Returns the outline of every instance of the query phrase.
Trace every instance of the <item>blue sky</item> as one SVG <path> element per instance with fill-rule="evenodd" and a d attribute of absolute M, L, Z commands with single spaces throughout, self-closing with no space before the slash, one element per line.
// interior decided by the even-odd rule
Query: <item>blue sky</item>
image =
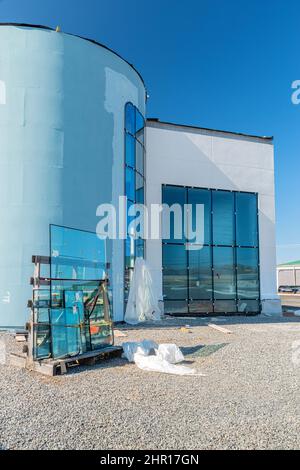
<path fill-rule="evenodd" d="M 300 36 L 300 1 L 293 0 L 127 0 L 0 0 L 0 22 L 25 22 L 53 26 L 60 25 L 63 31 L 81 35 L 95 39 L 117 51 L 140 71 L 145 80 L 150 98 L 148 102 L 148 116 L 176 122 L 261 135 L 275 135 L 277 234 L 277 246 L 278 262 L 300 258 L 300 107 L 291 103 L 291 83 L 300 78 L 299 52 Z"/>

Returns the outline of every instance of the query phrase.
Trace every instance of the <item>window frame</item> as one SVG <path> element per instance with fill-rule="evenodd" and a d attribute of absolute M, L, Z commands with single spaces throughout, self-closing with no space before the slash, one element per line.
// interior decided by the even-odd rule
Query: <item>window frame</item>
<path fill-rule="evenodd" d="M 124 176 L 123 193 L 127 198 L 128 202 L 134 204 L 141 204 L 137 195 L 141 193 L 141 189 L 143 189 L 143 202 L 145 205 L 146 185 L 145 167 L 146 159 L 145 136 L 146 121 L 140 110 L 131 102 L 129 101 L 125 103 L 124 110 L 124 165 L 123 163 L 124 170 Z M 128 278 L 130 287 L 130 279 L 134 268 L 130 263 L 128 266 L 126 255 L 126 243 L 128 239 L 127 231 L 128 226 L 126 221 L 126 238 L 124 241 L 124 300 L 125 304 L 127 300 L 126 293 L 127 291 L 126 284 Z M 133 190 L 129 192 L 134 194 L 134 200 L 128 197 L 126 186 L 126 177 L 127 169 L 130 169 L 133 173 Z M 127 136 L 129 136 L 134 142 L 133 148 L 134 154 L 133 163 L 134 161 L 134 166 L 127 163 Z M 143 174 L 137 170 L 137 148 L 138 144 L 142 148 L 143 154 L 142 165 L 143 163 Z M 131 126 L 127 126 L 127 115 L 132 114 L 132 110 L 134 115 L 134 132 L 132 132 Z M 142 118 L 143 126 L 137 130 L 137 115 Z M 137 190 L 136 184 L 139 177 L 144 184 Z M 136 260 L 136 246 L 141 244 L 137 244 L 135 239 L 134 246 L 133 260 Z M 146 247 L 145 240 L 143 240 L 143 258 L 145 258 L 145 253 Z M 143 130 L 143 139 L 138 138 L 137 132 Z M 128 108 L 132 108 L 131 112 L 128 113 Z"/>
<path fill-rule="evenodd" d="M 162 203 L 164 203 L 163 196 L 163 188 L 170 187 L 185 188 L 186 192 L 186 200 L 189 204 L 189 190 L 205 190 L 209 192 L 210 196 L 210 206 L 211 210 L 210 219 L 210 243 L 204 243 L 203 246 L 211 248 L 211 266 L 212 288 L 212 301 L 213 307 L 211 311 L 205 313 L 201 312 L 197 313 L 189 306 L 194 302 L 208 301 L 210 299 L 197 299 L 191 298 L 189 290 L 190 290 L 189 269 L 190 269 L 189 256 L 189 250 L 187 250 L 187 264 L 188 294 L 187 299 L 172 299 L 165 296 L 163 291 L 163 298 L 165 302 L 187 301 L 187 315 L 196 316 L 222 315 L 226 314 L 235 315 L 245 315 L 245 313 L 239 311 L 239 305 L 243 302 L 257 302 L 258 306 L 258 311 L 247 313 L 249 315 L 256 315 L 261 313 L 261 297 L 260 274 L 260 253 L 259 228 L 258 193 L 254 192 L 229 190 L 191 186 L 168 184 L 162 184 Z M 213 193 L 219 191 L 233 193 L 233 229 L 234 239 L 232 245 L 226 245 L 214 244 L 213 233 Z M 214 262 L 213 253 L 215 247 L 233 248 L 233 266 L 235 277 L 235 295 L 234 299 L 215 297 L 214 286 Z M 256 244 L 252 246 L 237 245 L 237 213 L 236 206 L 237 194 L 245 194 L 255 195 L 256 201 L 256 223 L 257 237 Z M 239 248 L 253 249 L 257 250 L 258 293 L 258 298 L 245 297 L 240 298 L 238 294 L 238 278 L 237 253 Z M 235 310 L 232 312 L 222 312 L 216 311 L 215 304 L 218 301 L 231 301 L 235 301 Z M 162 261 L 163 259 L 163 253 L 164 245 L 171 244 L 175 242 L 169 242 L 163 239 L 161 244 L 162 250 Z M 177 244 L 183 244 L 180 240 Z M 162 263 L 162 274 L 164 268 Z M 177 315 L 183 315 L 182 313 L 178 313 Z M 176 313 L 172 313 L 175 317 Z"/>

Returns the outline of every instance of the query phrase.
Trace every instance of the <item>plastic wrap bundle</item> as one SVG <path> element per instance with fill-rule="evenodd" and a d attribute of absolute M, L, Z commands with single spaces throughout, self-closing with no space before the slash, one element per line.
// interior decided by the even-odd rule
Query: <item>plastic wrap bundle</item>
<path fill-rule="evenodd" d="M 136 324 L 143 321 L 152 320 L 157 321 L 161 319 L 161 313 L 158 304 L 158 299 L 153 288 L 153 283 L 151 274 L 148 266 L 144 259 L 138 257 L 136 260 L 132 279 L 129 294 L 124 320 L 129 324 Z"/>
<path fill-rule="evenodd" d="M 163 344 L 159 345 L 151 340 L 145 340 L 141 342 L 125 342 L 122 346 L 124 351 L 123 355 L 129 362 L 133 362 L 141 369 L 147 371 L 158 372 L 179 375 L 203 375 L 195 372 L 195 370 L 183 365 L 176 365 L 180 362 L 184 361 L 184 356 L 178 347 L 174 344 Z"/>

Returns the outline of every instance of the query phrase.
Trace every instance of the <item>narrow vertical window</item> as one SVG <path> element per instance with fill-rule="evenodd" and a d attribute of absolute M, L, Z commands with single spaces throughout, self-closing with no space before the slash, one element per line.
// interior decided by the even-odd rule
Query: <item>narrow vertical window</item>
<path fill-rule="evenodd" d="M 125 175 L 124 193 L 128 200 L 127 207 L 127 211 L 134 204 L 144 204 L 145 198 L 145 159 L 144 134 L 145 122 L 144 118 L 137 108 L 131 103 L 127 103 L 125 107 L 125 163 L 125 167 L 124 171 Z M 144 257 L 145 245 L 144 239 L 140 238 L 136 239 L 133 233 L 128 233 L 128 229 L 133 217 L 127 216 L 127 237 L 125 241 L 125 259 L 124 288 L 124 300 L 127 301 L 136 257 Z"/>

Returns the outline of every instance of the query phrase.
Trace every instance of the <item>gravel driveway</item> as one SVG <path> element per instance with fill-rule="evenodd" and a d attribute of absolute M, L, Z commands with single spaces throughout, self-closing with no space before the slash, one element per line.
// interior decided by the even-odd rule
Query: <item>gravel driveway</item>
<path fill-rule="evenodd" d="M 145 372 L 121 359 L 114 359 L 91 367 L 74 369 L 66 375 L 52 378 L 0 364 L 0 448 L 9 449 L 258 449 L 300 449 L 300 318 L 274 318 L 261 316 L 250 318 L 219 318 L 211 321 L 230 329 L 233 334 L 225 334 L 208 327 L 205 320 L 165 320 L 157 327 L 150 325 L 139 328 L 121 327 L 127 336 L 115 340 L 120 344 L 124 341 L 150 339 L 160 342 L 174 342 L 182 348 L 188 362 L 205 376 L 176 376 Z M 7 334 L 1 334 L 0 341 L 9 351 L 17 347 L 13 337 Z M 190 332 L 179 327 L 188 323 L 191 327 Z"/>

